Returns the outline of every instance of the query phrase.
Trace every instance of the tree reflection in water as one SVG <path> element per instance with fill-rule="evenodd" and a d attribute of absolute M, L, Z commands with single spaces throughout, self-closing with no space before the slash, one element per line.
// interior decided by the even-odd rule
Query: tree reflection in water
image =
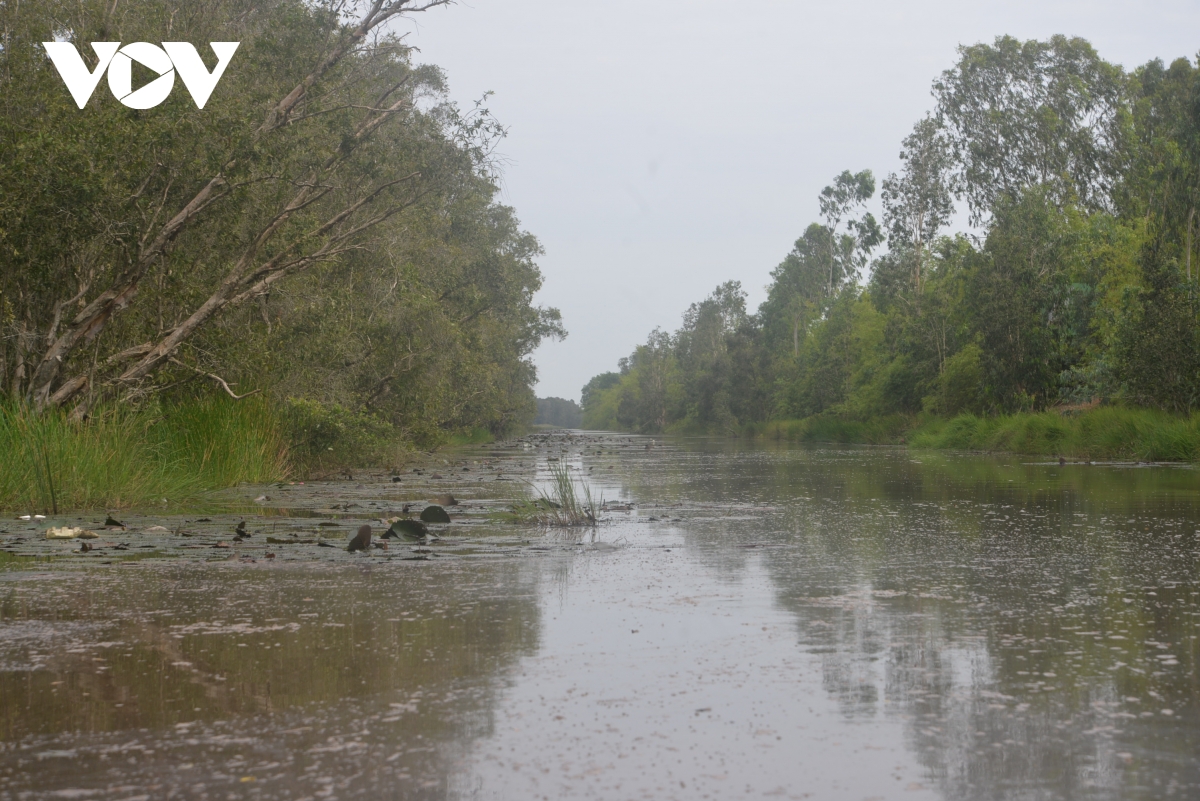
<path fill-rule="evenodd" d="M 683 463 L 667 493 L 679 497 L 771 502 L 775 508 L 755 523 L 741 522 L 739 536 L 785 546 L 758 551 L 783 607 L 794 614 L 799 641 L 809 652 L 821 655 L 823 686 L 847 720 L 866 723 L 885 715 L 905 720 L 911 746 L 948 798 L 997 798 L 1047 792 L 1051 797 L 1148 796 L 1200 788 L 1200 697 L 1196 686 L 1200 610 L 1197 556 L 1200 514 L 1195 472 L 1191 468 L 1038 464 L 1014 457 L 994 458 L 869 449 L 773 449 L 747 454 L 716 441 L 675 456 Z M 691 547 L 712 549 L 708 562 L 727 581 L 744 568 L 749 553 L 713 546 L 729 539 L 729 526 L 707 523 L 685 530 Z M 711 450 L 722 451 L 729 469 L 714 468 Z M 627 492 L 645 494 L 635 483 Z"/>

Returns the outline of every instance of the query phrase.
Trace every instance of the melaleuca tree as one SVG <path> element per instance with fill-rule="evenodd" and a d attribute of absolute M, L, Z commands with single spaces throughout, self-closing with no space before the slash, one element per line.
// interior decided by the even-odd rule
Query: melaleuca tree
<path fill-rule="evenodd" d="M 1055 203 L 1073 202 L 1089 209 L 1110 209 L 1129 158 L 1130 111 L 1123 70 L 1101 59 L 1084 39 L 1055 36 L 1047 41 L 1022 41 L 1003 35 L 992 43 L 959 47 L 960 61 L 935 82 L 936 114 L 946 132 L 960 170 L 960 191 L 967 201 L 973 223 L 983 224 L 1003 195 L 1015 196 L 1027 188 L 1042 186 Z"/>
<path fill-rule="evenodd" d="M 555 312 L 531 305 L 539 280 L 536 242 L 518 229 L 510 211 L 496 204 L 490 149 L 503 131 L 482 108 L 465 115 L 445 100 L 441 71 L 417 65 L 394 24 L 405 16 L 445 4 L 448 0 L 209 0 L 176 7 L 147 0 L 48 2 L 0 5 L 0 81 L 0 251 L 4 389 L 39 406 L 73 406 L 79 416 L 104 399 L 152 397 L 192 379 L 276 384 L 292 392 L 336 396 L 353 406 L 435 430 L 476 422 L 501 427 L 533 412 L 531 350 L 542 336 L 562 334 Z M 179 90 L 153 110 L 133 111 L 99 91 L 83 111 L 75 107 L 39 42 L 64 37 L 90 58 L 90 40 L 160 40 L 167 36 L 188 42 L 241 41 L 233 61 L 203 111 Z"/>
<path fill-rule="evenodd" d="M 952 195 L 955 187 L 952 155 L 948 139 L 935 118 L 926 116 L 903 141 L 900 157 L 904 167 L 899 174 L 893 173 L 883 182 L 881 195 L 884 208 L 884 225 L 889 237 L 889 244 L 894 260 L 903 259 L 912 263 L 912 292 L 918 299 L 922 292 L 925 250 L 949 221 L 954 211 Z"/>

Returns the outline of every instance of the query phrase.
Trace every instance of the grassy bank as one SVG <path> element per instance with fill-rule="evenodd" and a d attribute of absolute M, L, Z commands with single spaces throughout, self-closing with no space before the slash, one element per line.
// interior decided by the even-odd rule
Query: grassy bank
<path fill-rule="evenodd" d="M 0 453 L 4 453 L 4 465 L 0 472 L 0 509 L 42 513 L 84 508 L 118 508 L 188 500 L 206 491 L 246 482 L 263 482 L 281 479 L 288 473 L 287 447 L 282 425 L 266 401 L 257 398 L 236 402 L 216 398 L 179 405 L 136 411 L 104 410 L 85 423 L 72 422 L 59 412 L 36 414 L 25 407 L 11 404 L 0 406 Z"/>
<path fill-rule="evenodd" d="M 1200 458 L 1200 415 L 1185 417 L 1154 410 L 1106 407 L 1071 416 L 1048 412 L 987 418 L 963 415 L 947 420 L 928 420 L 909 434 L 908 441 L 912 447 L 922 448 L 999 451 L 1060 456 L 1075 458 L 1163 461 L 1195 461 Z"/>
<path fill-rule="evenodd" d="M 234 402 L 224 396 L 132 410 L 117 408 L 97 411 L 86 423 L 75 423 L 59 412 L 37 414 L 20 404 L 0 404 L 0 510 L 44 513 L 89 508 L 115 509 L 160 504 L 165 497 L 172 504 L 185 503 L 210 491 L 247 483 L 269 483 L 288 477 L 323 477 L 350 469 L 399 466 L 414 458 L 415 447 L 405 433 L 386 421 L 335 405 L 295 399 L 277 402 L 258 396 Z M 479 428 L 446 437 L 450 445 L 480 444 L 494 440 L 489 431 Z"/>
<path fill-rule="evenodd" d="M 1054 411 L 993 417 L 962 415 L 950 418 L 892 416 L 859 421 L 820 416 L 798 420 L 776 421 L 750 427 L 746 433 L 759 438 L 816 443 L 903 444 L 922 449 L 972 450 L 1095 459 L 1163 461 L 1200 461 L 1200 414 L 1187 417 L 1154 410 L 1104 406 L 1078 414 L 1065 415 Z"/>
<path fill-rule="evenodd" d="M 743 434 L 749 437 L 783 441 L 821 443 L 862 444 L 893 444 L 899 442 L 914 423 L 912 419 L 899 415 L 871 419 L 866 421 L 853 420 L 823 415 L 818 415 L 802 419 L 773 421 L 749 425 Z"/>

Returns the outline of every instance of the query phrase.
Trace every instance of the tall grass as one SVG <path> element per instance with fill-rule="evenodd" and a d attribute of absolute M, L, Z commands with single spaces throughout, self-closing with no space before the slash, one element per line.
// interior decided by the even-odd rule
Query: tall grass
<path fill-rule="evenodd" d="M 485 428 L 481 427 L 475 427 L 469 430 L 450 435 L 448 444 L 453 447 L 469 445 L 490 444 L 495 442 L 495 436 Z"/>
<path fill-rule="evenodd" d="M 783 441 L 830 443 L 886 444 L 897 442 L 911 423 L 910 419 L 900 415 L 872 418 L 865 421 L 846 419 L 830 415 L 818 415 L 800 419 L 770 421 L 749 426 L 745 432 L 747 436 Z"/>
<path fill-rule="evenodd" d="M 255 397 L 235 402 L 229 399 L 216 397 L 170 407 L 152 429 L 169 460 L 189 472 L 195 472 L 204 488 L 223 488 L 243 482 L 264 483 L 281 479 L 288 471 L 288 446 L 282 427 L 269 402 L 265 398 Z"/>
<path fill-rule="evenodd" d="M 51 513 L 84 508 L 122 508 L 160 502 L 165 498 L 174 502 L 189 500 L 208 490 L 230 486 L 242 481 L 259 482 L 281 479 L 287 471 L 285 442 L 267 401 L 256 398 L 237 402 L 215 399 L 133 411 L 114 409 L 100 410 L 85 422 L 70 421 L 61 411 L 36 412 L 21 404 L 0 404 L 0 508 Z"/>
<path fill-rule="evenodd" d="M 823 415 L 797 420 L 783 420 L 751 425 L 744 431 L 747 436 L 777 440 L 819 443 L 908 444 L 915 448 L 988 451 L 1081 458 L 1156 461 L 1200 461 L 1200 414 L 1186 417 L 1156 410 L 1106 406 L 1069 416 L 1055 411 L 986 417 L 965 414 L 952 418 L 888 416 L 859 421 Z"/>
<path fill-rule="evenodd" d="M 912 447 L 946 449 L 999 451 L 1093 459 L 1123 459 L 1153 461 L 1196 461 L 1200 456 L 1200 415 L 1185 417 L 1155 410 L 1114 407 L 1102 407 L 1074 416 L 1064 416 L 1056 412 L 1011 415 L 991 418 L 963 415 L 947 420 L 929 420 L 909 435 Z"/>

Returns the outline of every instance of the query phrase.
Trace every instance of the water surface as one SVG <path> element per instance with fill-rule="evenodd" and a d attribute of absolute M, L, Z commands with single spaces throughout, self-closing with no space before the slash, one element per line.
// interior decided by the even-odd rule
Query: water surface
<path fill-rule="evenodd" d="M 457 455 L 395 483 L 387 474 L 331 484 L 239 489 L 206 516 L 133 515 L 127 532 L 104 532 L 94 552 L 75 554 L 79 543 L 45 543 L 33 522 L 0 527 L 0 548 L 54 559 L 0 572 L 0 798 L 602 798 L 1092 799 L 1200 797 L 1200 580 L 1200 506 L 1196 471 L 1178 466 L 1038 464 L 1035 460 L 875 449 L 800 448 L 709 440 L 661 440 L 589 434 L 546 436 Z M 526 479 L 544 480 L 549 464 L 569 464 L 611 503 L 596 532 L 547 531 L 488 520 Z M 361 523 L 448 490 L 462 503 L 439 543 L 355 555 L 317 542 L 338 542 Z M 243 543 L 229 541 L 233 523 L 245 517 L 255 535 Z"/>

